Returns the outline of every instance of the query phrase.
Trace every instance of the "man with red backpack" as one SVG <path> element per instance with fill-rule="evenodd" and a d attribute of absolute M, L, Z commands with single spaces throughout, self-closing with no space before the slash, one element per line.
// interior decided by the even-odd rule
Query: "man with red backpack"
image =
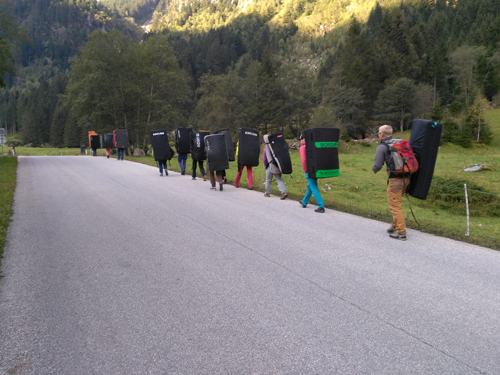
<path fill-rule="evenodd" d="M 375 174 L 381 170 L 385 161 L 389 178 L 388 182 L 387 193 L 389 207 L 393 216 L 393 220 L 391 226 L 387 231 L 390 237 L 399 240 L 406 241 L 406 228 L 405 219 L 402 207 L 402 197 L 406 190 L 410 182 L 411 173 L 418 168 L 418 164 L 407 141 L 392 138 L 393 128 L 389 125 L 384 125 L 379 128 L 378 137 L 381 142 L 376 151 L 375 160 L 372 169 Z"/>

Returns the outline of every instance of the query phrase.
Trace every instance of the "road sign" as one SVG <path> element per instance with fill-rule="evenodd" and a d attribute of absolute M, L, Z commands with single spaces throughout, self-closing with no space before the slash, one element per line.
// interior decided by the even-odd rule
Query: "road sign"
<path fill-rule="evenodd" d="M 1 144 L 5 144 L 6 142 L 6 137 L 2 136 L 0 136 L 0 142 Z"/>
<path fill-rule="evenodd" d="M 0 128 L 0 136 L 5 136 L 6 132 L 5 133 L 5 128 Z"/>

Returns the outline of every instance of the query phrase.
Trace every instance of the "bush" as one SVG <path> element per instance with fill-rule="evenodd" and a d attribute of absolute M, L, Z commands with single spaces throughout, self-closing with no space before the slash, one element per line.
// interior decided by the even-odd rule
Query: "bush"
<path fill-rule="evenodd" d="M 438 177 L 434 176 L 427 199 L 431 204 L 435 204 L 443 208 L 453 211 L 465 211 L 465 200 L 464 181 L 456 179 Z M 482 187 L 472 182 L 467 182 L 469 209 L 471 215 L 496 217 L 500 217 L 500 199 L 494 194 L 488 191 Z"/>

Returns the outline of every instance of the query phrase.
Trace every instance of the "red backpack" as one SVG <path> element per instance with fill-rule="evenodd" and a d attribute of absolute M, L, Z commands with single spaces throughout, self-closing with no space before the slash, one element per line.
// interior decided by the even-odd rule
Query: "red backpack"
<path fill-rule="evenodd" d="M 419 166 L 418 162 L 410 145 L 407 140 L 397 140 L 397 138 L 393 144 L 390 140 L 387 144 L 394 164 L 394 170 L 388 172 L 388 174 L 392 173 L 396 175 L 408 175 L 413 173 L 417 171 Z"/>

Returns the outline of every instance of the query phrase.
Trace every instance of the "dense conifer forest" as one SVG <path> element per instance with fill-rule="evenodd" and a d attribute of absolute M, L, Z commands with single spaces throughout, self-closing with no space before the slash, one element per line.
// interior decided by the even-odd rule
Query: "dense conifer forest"
<path fill-rule="evenodd" d="M 390 123 L 397 130 L 406 130 L 414 117 L 432 118 L 446 123 L 443 140 L 467 147 L 474 142 L 488 143 L 492 136 L 481 115 L 488 106 L 500 104 L 500 2 L 496 0 L 287 0 L 279 2 L 272 0 L 100 0 L 15 0 L 8 9 L 8 0 L 0 0 L 2 17 L 12 14 L 29 41 L 0 29 L 1 42 L 6 39 L 16 63 L 16 73 L 0 64 L 4 88 L 0 90 L 0 121 L 10 134 L 16 133 L 20 143 L 33 145 L 76 146 L 83 144 L 87 130 L 109 132 L 116 128 L 128 127 L 134 145 L 142 147 L 148 143 L 148 131 L 158 128 L 172 130 L 180 126 L 211 130 L 229 128 L 235 133 L 239 127 L 257 128 L 263 132 L 283 131 L 291 138 L 307 127 L 322 126 L 341 127 L 343 139 L 367 137 L 377 124 Z M 143 34 L 140 25 L 151 19 L 148 32 Z M 20 40 L 20 48 L 15 49 L 15 39 Z"/>

